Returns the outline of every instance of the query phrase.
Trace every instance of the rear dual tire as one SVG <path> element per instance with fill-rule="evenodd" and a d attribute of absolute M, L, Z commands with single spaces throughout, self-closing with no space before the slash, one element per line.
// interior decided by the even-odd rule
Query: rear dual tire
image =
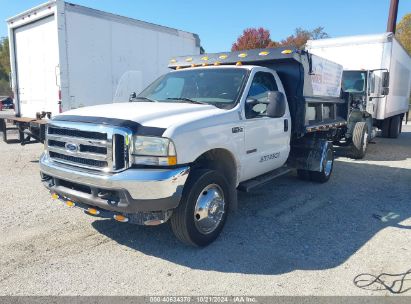
<path fill-rule="evenodd" d="M 327 182 L 330 178 L 332 173 L 334 161 L 334 153 L 331 145 L 327 150 L 321 166 L 321 171 L 312 171 L 300 169 L 297 170 L 298 177 L 303 180 L 306 180 L 315 182 L 319 183 L 323 183 Z"/>
<path fill-rule="evenodd" d="M 387 138 L 397 138 L 401 132 L 402 126 L 401 115 L 397 115 L 390 118 L 387 118 L 383 120 L 381 128 L 381 136 Z"/>

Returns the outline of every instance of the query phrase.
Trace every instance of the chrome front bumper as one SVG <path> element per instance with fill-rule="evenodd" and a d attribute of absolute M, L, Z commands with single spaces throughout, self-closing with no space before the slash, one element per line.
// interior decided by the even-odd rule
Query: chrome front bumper
<path fill-rule="evenodd" d="M 170 169 L 136 169 L 130 168 L 122 172 L 109 174 L 100 172 L 93 172 L 80 168 L 56 163 L 49 159 L 47 153 L 43 153 L 40 159 L 40 169 L 43 183 L 49 190 L 76 201 L 109 210 L 125 213 L 130 213 L 167 210 L 177 207 L 181 199 L 182 191 L 190 170 L 188 166 Z"/>

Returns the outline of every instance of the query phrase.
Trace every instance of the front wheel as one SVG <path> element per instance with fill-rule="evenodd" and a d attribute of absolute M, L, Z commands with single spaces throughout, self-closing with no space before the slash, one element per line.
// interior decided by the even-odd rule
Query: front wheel
<path fill-rule="evenodd" d="M 206 169 L 200 169 L 192 172 L 186 185 L 185 186 L 180 204 L 174 211 L 170 221 L 172 230 L 177 238 L 186 244 L 201 247 L 206 246 L 215 240 L 220 233 L 225 223 L 227 216 L 229 200 L 229 185 L 224 176 L 217 171 Z"/>
<path fill-rule="evenodd" d="M 365 122 L 357 122 L 354 127 L 352 138 L 352 145 L 351 150 L 352 148 L 351 154 L 352 158 L 357 159 L 361 159 L 365 156 L 368 145 L 369 138 L 368 127 L 367 123 Z"/>

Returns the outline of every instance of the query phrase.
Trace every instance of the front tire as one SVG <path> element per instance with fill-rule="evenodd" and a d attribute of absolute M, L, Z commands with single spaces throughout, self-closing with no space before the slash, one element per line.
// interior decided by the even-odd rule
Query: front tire
<path fill-rule="evenodd" d="M 352 158 L 357 159 L 361 159 L 365 156 L 368 145 L 368 139 L 369 135 L 368 130 L 368 126 L 366 122 L 357 122 L 354 127 L 352 139 Z"/>
<path fill-rule="evenodd" d="M 206 246 L 215 240 L 219 235 L 226 221 L 228 209 L 230 192 L 229 191 L 229 185 L 224 176 L 216 170 L 203 169 L 199 169 L 191 172 L 189 179 L 184 188 L 183 195 L 180 204 L 174 211 L 170 221 L 172 231 L 179 240 L 186 244 L 199 247 Z"/>

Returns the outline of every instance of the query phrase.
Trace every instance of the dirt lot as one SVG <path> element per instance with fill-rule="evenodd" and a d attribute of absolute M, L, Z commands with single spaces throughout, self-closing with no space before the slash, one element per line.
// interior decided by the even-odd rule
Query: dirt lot
<path fill-rule="evenodd" d="M 94 218 L 54 202 L 39 181 L 38 159 L 43 145 L 37 144 L 24 146 L 0 144 L 0 295 L 242 295 L 386 295 L 391 293 L 375 284 L 365 290 L 356 286 L 352 280 L 361 273 L 376 275 L 383 273 L 398 274 L 411 269 L 411 126 L 405 126 L 399 140 L 376 138 L 365 160 L 355 161 L 340 156 L 336 162 L 332 179 L 323 185 L 300 181 L 293 175 L 283 177 L 268 184 L 253 194 L 239 194 L 239 212 L 231 215 L 221 237 L 206 249 L 195 249 L 183 246 L 174 238 L 168 226 L 142 227 Z M 389 284 L 402 278 L 382 276 Z M 411 288 L 411 280 L 407 280 L 402 290 Z M 400 288 L 398 281 L 394 289 Z"/>

